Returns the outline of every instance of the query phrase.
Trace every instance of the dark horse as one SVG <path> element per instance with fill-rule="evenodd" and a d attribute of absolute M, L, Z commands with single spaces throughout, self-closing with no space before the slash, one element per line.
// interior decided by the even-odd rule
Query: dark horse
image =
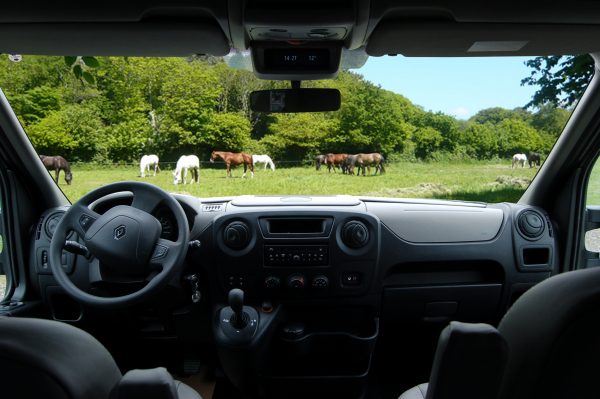
<path fill-rule="evenodd" d="M 251 172 L 251 176 L 254 177 L 252 155 L 245 153 L 238 153 L 219 151 L 213 151 L 210 158 L 210 162 L 213 163 L 215 159 L 220 158 L 225 162 L 227 171 L 227 177 L 231 177 L 231 165 L 236 166 L 242 164 L 244 165 L 244 173 L 242 177 L 243 179 L 246 174 L 247 168 L 249 168 Z"/>
<path fill-rule="evenodd" d="M 362 167 L 362 173 L 365 177 L 365 169 L 368 168 L 370 174 L 370 167 L 373 166 L 376 168 L 374 173 L 376 176 L 378 169 L 381 175 L 385 172 L 384 163 L 384 157 L 379 153 L 372 153 L 366 154 L 360 153 L 362 154 L 357 154 L 357 158 L 356 163 L 359 167 L 359 174 Z"/>
<path fill-rule="evenodd" d="M 62 169 L 64 172 L 64 178 L 66 183 L 70 186 L 72 179 L 72 174 L 69 163 L 66 159 L 61 156 L 51 156 L 39 155 L 40 159 L 48 171 L 55 170 L 55 180 L 58 185 L 59 174 Z"/>
<path fill-rule="evenodd" d="M 357 174 L 359 174 L 361 165 L 359 164 L 357 165 L 358 158 L 359 154 L 355 154 L 351 155 L 349 154 L 343 164 L 342 167 L 345 173 L 350 174 L 354 174 L 354 168 L 358 166 L 358 170 Z"/>
<path fill-rule="evenodd" d="M 322 154 L 315 157 L 315 164 L 317 172 L 319 170 L 320 170 L 322 164 L 327 164 L 327 156 Z"/>
<path fill-rule="evenodd" d="M 540 153 L 535 152 L 531 152 L 530 154 L 529 152 L 528 160 L 530 168 L 531 168 L 534 166 L 535 166 L 539 167 L 541 163 L 541 157 Z"/>

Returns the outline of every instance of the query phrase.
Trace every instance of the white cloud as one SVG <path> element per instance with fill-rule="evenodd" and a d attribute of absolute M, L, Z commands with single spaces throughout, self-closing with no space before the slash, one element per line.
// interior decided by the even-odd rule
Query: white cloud
<path fill-rule="evenodd" d="M 463 118 L 468 116 L 471 114 L 470 113 L 469 109 L 463 106 L 460 106 L 456 108 L 452 110 L 451 110 L 450 114 L 454 116 L 459 118 Z"/>

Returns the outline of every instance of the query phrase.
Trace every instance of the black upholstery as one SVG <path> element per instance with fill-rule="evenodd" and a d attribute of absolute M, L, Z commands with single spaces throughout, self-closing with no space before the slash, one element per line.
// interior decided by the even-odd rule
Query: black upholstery
<path fill-rule="evenodd" d="M 486 324 L 470 324 L 458 322 L 451 322 L 440 335 L 428 386 L 424 383 L 404 393 L 401 399 L 449 399 L 453 398 L 470 399 L 491 399 L 496 397 L 499 390 L 508 353 L 508 348 L 506 343 L 495 328 Z"/>
<path fill-rule="evenodd" d="M 127 374 L 123 379 L 125 390 L 120 393 L 116 388 L 122 380 L 121 373 L 109 352 L 91 335 L 79 329 L 63 323 L 39 319 L 0 317 L 0 372 L 3 398 L 31 398 L 38 397 L 46 399 L 65 398 L 106 399 L 110 398 L 133 399 L 140 397 L 137 392 L 146 392 L 148 386 L 152 386 L 155 392 L 161 392 L 164 396 L 143 396 L 148 398 L 175 399 L 200 399 L 199 395 L 184 384 L 173 380 L 165 369 L 144 370 L 135 370 Z M 160 377 L 159 385 L 164 383 L 170 389 L 156 390 L 156 377 Z"/>
<path fill-rule="evenodd" d="M 597 382 L 600 356 L 600 267 L 565 273 L 552 277 L 537 285 L 524 294 L 511 308 L 502 320 L 498 328 L 510 347 L 510 353 L 501 398 L 595 398 L 600 396 L 600 389 Z"/>
<path fill-rule="evenodd" d="M 516 301 L 501 321 L 498 330 L 508 346 L 509 354 L 502 382 L 497 397 L 501 399 L 545 399 L 596 398 L 600 396 L 600 389 L 597 382 L 600 354 L 600 267 L 564 273 L 550 278 L 532 288 Z M 439 377 L 432 372 L 429 388 L 423 385 L 414 388 L 402 394 L 401 399 L 438 398 L 432 391 L 432 387 Z M 464 398 L 481 376 L 482 372 L 464 377 L 465 391 L 456 397 Z M 439 367 L 438 348 L 434 369 Z"/>

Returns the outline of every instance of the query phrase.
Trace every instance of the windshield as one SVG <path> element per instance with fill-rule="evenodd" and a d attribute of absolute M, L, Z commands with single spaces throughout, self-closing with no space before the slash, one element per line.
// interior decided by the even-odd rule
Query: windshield
<path fill-rule="evenodd" d="M 318 195 L 345 194 L 365 196 L 434 198 L 494 202 L 518 200 L 551 150 L 592 74 L 591 57 L 414 58 L 394 57 L 370 58 L 362 68 L 352 72 L 341 72 L 335 80 L 302 82 L 302 87 L 330 87 L 340 89 L 343 104 L 337 112 L 285 114 L 253 113 L 249 107 L 249 94 L 255 90 L 289 87 L 289 83 L 258 80 L 251 71 L 230 68 L 220 57 L 174 58 L 1 56 L 0 85 L 34 146 L 49 171 L 71 202 L 100 185 L 123 180 L 143 180 L 157 185 L 168 191 L 203 197 L 246 195 Z"/>

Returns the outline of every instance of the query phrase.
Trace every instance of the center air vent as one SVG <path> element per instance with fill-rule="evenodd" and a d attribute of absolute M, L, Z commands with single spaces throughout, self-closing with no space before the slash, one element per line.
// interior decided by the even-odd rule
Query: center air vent
<path fill-rule="evenodd" d="M 226 246 L 230 248 L 235 250 L 239 250 L 245 248 L 249 244 L 251 236 L 250 230 L 247 224 L 239 221 L 229 223 L 224 229 L 223 232 L 223 240 Z"/>
<path fill-rule="evenodd" d="M 540 238 L 544 231 L 544 219 L 542 215 L 535 211 L 531 210 L 526 210 L 519 215 L 517 222 L 517 227 L 521 235 L 526 239 L 535 240 Z"/>

